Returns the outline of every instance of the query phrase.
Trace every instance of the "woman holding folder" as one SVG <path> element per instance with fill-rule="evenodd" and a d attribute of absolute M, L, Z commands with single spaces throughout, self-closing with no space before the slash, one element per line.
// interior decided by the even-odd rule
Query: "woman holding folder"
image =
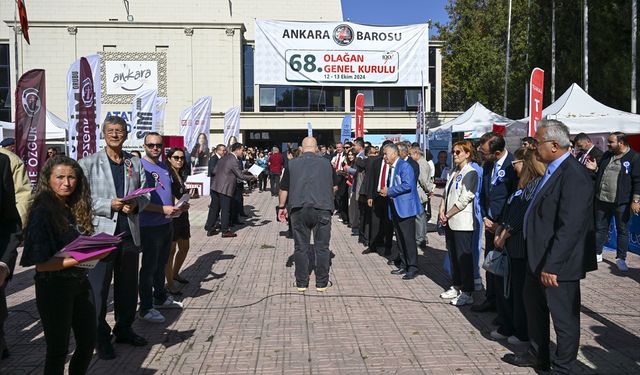
<path fill-rule="evenodd" d="M 80 166 L 76 161 L 65 156 L 55 156 L 47 161 L 40 173 L 33 204 L 30 210 L 21 264 L 23 266 L 36 265 L 35 281 L 36 303 L 41 319 L 47 346 L 44 374 L 63 374 L 69 343 L 70 329 L 73 329 L 76 343 L 76 348 L 69 365 L 69 374 L 85 374 L 90 363 L 95 344 L 96 330 L 96 317 L 94 300 L 86 274 L 87 270 L 78 266 L 78 261 L 69 257 L 56 257 L 55 254 L 82 234 L 93 234 L 91 197 L 87 180 Z M 87 260 L 97 259 L 107 256 L 107 252 Z"/>

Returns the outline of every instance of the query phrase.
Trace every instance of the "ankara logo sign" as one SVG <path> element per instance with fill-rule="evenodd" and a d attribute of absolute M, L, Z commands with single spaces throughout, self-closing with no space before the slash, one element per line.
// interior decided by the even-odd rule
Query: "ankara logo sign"
<path fill-rule="evenodd" d="M 333 39 L 339 46 L 345 46 L 350 45 L 354 38 L 354 34 L 353 30 L 350 26 L 343 24 L 336 26 L 333 32 Z"/>

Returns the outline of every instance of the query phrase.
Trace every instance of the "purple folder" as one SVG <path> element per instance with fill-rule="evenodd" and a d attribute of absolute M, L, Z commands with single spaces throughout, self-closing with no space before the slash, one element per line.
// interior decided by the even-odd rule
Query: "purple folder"
<path fill-rule="evenodd" d="M 70 250 L 58 252 L 55 256 L 60 257 L 71 257 L 81 263 L 82 262 L 88 259 L 101 254 L 115 250 L 118 247 L 114 246 L 109 247 L 95 248 L 89 249 L 77 250 Z"/>
<path fill-rule="evenodd" d="M 131 200 L 137 197 L 141 196 L 145 194 L 153 191 L 156 190 L 156 187 L 151 187 L 149 188 L 143 188 L 137 189 L 133 191 L 121 198 L 119 199 L 122 201 L 126 201 Z"/>

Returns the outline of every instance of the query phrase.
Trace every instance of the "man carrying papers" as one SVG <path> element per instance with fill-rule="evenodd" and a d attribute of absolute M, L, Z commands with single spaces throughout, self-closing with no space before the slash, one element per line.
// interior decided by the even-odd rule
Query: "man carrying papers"
<path fill-rule="evenodd" d="M 146 178 L 140 159 L 122 150 L 122 146 L 127 137 L 127 124 L 121 117 L 113 116 L 105 120 L 102 129 L 106 145 L 103 150 L 84 158 L 79 161 L 90 183 L 95 215 L 94 222 L 96 232 L 104 232 L 108 234 L 124 233 L 122 240 L 115 250 L 107 257 L 100 261 L 95 268 L 89 271 L 89 279 L 94 293 L 98 325 L 96 345 L 98 355 L 101 359 L 108 360 L 116 357 L 111 341 L 111 328 L 106 320 L 107 302 L 112 275 L 114 280 L 114 310 L 116 321 L 113 331 L 116 343 L 126 343 L 136 346 L 145 346 L 148 342 L 132 330 L 131 326 L 135 318 L 137 302 L 139 252 L 140 242 L 139 214 L 149 202 L 149 193 L 143 194 L 131 199 L 124 200 L 119 199 L 146 185 Z"/>

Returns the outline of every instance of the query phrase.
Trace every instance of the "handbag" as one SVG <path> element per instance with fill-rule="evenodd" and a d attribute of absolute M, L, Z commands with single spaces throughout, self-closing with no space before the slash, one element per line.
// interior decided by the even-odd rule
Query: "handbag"
<path fill-rule="evenodd" d="M 486 271 L 498 276 L 504 277 L 507 272 L 508 266 L 508 259 L 506 251 L 501 251 L 493 250 L 488 252 L 482 266 Z"/>

